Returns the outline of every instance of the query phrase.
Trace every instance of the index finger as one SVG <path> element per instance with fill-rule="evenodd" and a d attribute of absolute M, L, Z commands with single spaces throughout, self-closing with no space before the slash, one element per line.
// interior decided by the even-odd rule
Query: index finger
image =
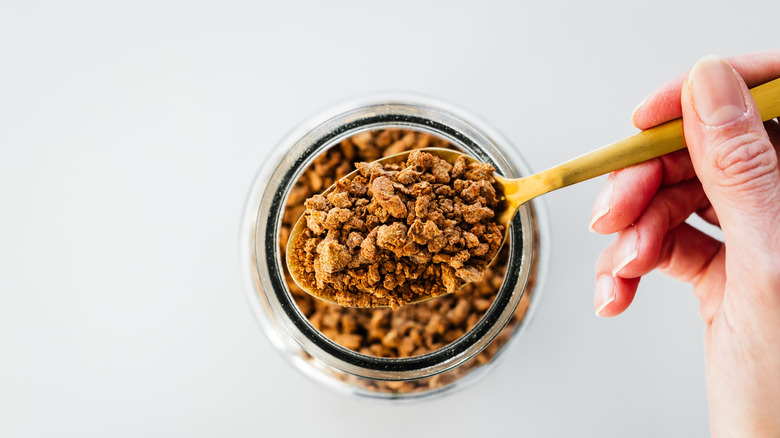
<path fill-rule="evenodd" d="M 688 77 L 688 70 L 654 91 L 636 108 L 632 117 L 634 126 L 643 130 L 682 116 L 681 99 L 681 90 L 683 82 Z M 780 49 L 770 50 L 739 55 L 725 58 L 742 77 L 749 87 L 753 87 L 774 79 L 780 77 Z"/>

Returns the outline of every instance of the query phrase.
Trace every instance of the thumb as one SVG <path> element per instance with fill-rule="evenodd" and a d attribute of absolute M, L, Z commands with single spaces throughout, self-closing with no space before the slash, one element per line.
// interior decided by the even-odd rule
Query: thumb
<path fill-rule="evenodd" d="M 751 94 L 742 79 L 725 60 L 712 56 L 696 62 L 683 86 L 682 99 L 684 133 L 695 171 L 718 217 L 728 249 L 727 253 L 749 263 L 744 257 L 758 262 L 772 272 L 776 271 L 780 249 L 780 176 L 777 154 L 767 134 Z"/>

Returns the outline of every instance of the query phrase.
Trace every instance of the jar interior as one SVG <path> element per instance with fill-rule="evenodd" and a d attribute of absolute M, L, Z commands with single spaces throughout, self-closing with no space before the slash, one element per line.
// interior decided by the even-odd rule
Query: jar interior
<path fill-rule="evenodd" d="M 491 306 L 503 282 L 508 260 L 509 244 L 505 244 L 499 255 L 485 273 L 481 281 L 468 284 L 454 293 L 425 302 L 401 307 L 394 310 L 387 308 L 369 309 L 347 308 L 319 300 L 307 294 L 295 284 L 283 263 L 286 284 L 300 312 L 317 331 L 340 346 L 367 356 L 387 358 L 403 358 L 424 355 L 440 349 L 462 337 L 475 326 Z M 340 178 L 353 171 L 355 162 L 371 161 L 411 149 L 430 147 L 458 149 L 452 142 L 433 134 L 406 128 L 383 128 L 358 132 L 329 147 L 314 158 L 292 187 L 286 200 L 279 236 L 280 256 L 284 260 L 289 232 L 305 209 L 304 200 L 324 190 Z M 476 365 L 488 362 L 508 338 L 512 328 L 523 319 L 531 299 L 530 293 L 525 293 L 508 325 L 488 347 L 468 362 Z M 373 385 L 389 385 L 412 384 L 412 382 L 374 382 Z M 389 387 L 384 389 L 397 391 L 402 389 Z M 446 376 L 432 376 L 440 381 Z M 413 382 L 423 386 L 426 382 Z M 460 367 L 464 373 L 468 367 Z M 405 393 L 411 388 L 403 388 Z"/>

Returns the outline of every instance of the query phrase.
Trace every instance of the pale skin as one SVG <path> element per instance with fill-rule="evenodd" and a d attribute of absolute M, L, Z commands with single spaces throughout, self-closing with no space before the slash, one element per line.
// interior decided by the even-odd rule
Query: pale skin
<path fill-rule="evenodd" d="M 762 124 L 748 88 L 780 77 L 780 49 L 726 58 L 708 57 L 699 61 L 692 69 L 653 92 L 633 113 L 634 125 L 643 130 L 681 116 L 688 148 L 614 173 L 592 208 L 591 230 L 604 234 L 617 233 L 616 241 L 603 251 L 596 264 L 595 308 L 598 315 L 611 318 L 623 312 L 631 304 L 642 276 L 655 269 L 692 285 L 694 294 L 700 301 L 700 314 L 705 324 L 706 373 L 711 429 L 715 437 L 780 437 L 780 170 L 777 165 L 780 148 L 780 126 L 776 119 Z M 684 222 L 693 213 L 723 229 L 723 243 Z"/>

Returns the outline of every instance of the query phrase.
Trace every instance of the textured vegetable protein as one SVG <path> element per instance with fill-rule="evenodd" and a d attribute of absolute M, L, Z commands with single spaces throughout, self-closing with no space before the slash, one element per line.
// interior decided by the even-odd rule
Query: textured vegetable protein
<path fill-rule="evenodd" d="M 305 229 L 290 250 L 297 262 L 294 267 L 296 276 L 309 288 L 316 290 L 318 295 L 348 307 L 400 306 L 416 300 L 454 292 L 465 283 L 480 281 L 488 264 L 502 245 L 504 227 L 495 221 L 495 211 L 501 198 L 493 177 L 494 168 L 488 164 L 473 161 L 461 156 L 452 164 L 430 153 L 415 150 L 401 163 L 356 163 L 358 173 L 351 179 L 341 179 L 327 195 L 315 195 L 305 201 Z"/>

